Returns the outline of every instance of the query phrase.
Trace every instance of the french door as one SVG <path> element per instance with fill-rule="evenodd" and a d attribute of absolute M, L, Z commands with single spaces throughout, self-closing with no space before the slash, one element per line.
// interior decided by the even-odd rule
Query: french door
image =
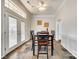
<path fill-rule="evenodd" d="M 2 30 L 3 38 L 1 43 L 2 45 L 2 55 L 5 55 L 5 52 L 6 54 L 9 50 L 10 49 L 17 44 L 17 18 L 13 17 L 14 16 L 7 14 L 9 13 L 5 12 L 3 22 L 2 20 L 3 24 L 2 22 L 3 27 L 2 28 L 3 32 Z"/>
<path fill-rule="evenodd" d="M 9 16 L 8 18 L 9 28 L 9 48 L 10 48 L 17 44 L 17 19 L 13 17 Z"/>
<path fill-rule="evenodd" d="M 7 52 L 12 50 L 13 49 L 19 45 L 17 44 L 23 43 L 21 42 L 25 40 L 25 21 L 24 23 L 23 19 L 21 19 L 18 17 L 12 14 L 10 14 L 6 12 L 5 15 L 4 19 L 3 23 L 4 21 L 3 26 L 3 34 L 2 32 L 3 36 L 3 40 L 1 44 L 2 44 L 2 52 L 3 54 L 7 53 Z"/>

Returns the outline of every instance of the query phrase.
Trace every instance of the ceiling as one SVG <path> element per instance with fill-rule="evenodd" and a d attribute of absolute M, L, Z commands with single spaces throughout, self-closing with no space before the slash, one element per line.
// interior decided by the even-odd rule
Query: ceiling
<path fill-rule="evenodd" d="M 51 14 L 54 14 L 60 5 L 62 4 L 63 0 L 24 0 L 20 0 L 21 2 L 27 9 L 28 10 L 33 14 L 49 14 L 47 15 Z M 46 9 L 42 11 L 39 11 L 38 8 L 35 7 L 38 7 L 39 1 L 43 1 L 44 3 L 45 5 L 46 3 L 46 8 L 45 6 Z M 30 2 L 30 4 L 27 2 L 28 1 Z M 34 7 L 33 8 L 33 6 L 34 6 Z"/>

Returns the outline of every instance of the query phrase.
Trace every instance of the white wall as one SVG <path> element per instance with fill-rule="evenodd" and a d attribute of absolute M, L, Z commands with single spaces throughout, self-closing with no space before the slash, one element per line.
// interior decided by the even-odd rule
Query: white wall
<path fill-rule="evenodd" d="M 64 47 L 75 56 L 77 56 L 77 12 L 76 14 L 77 9 L 76 11 L 77 7 L 76 9 L 77 5 L 76 7 L 77 1 L 75 0 L 65 0 L 65 2 L 63 6 L 59 12 L 58 13 L 56 17 L 58 17 L 58 19 L 61 19 L 62 23 L 62 40 L 61 40 L 63 47 Z"/>
<path fill-rule="evenodd" d="M 52 15 L 34 15 L 34 16 L 31 22 L 31 29 L 35 31 L 35 35 L 38 31 L 45 30 L 47 29 L 42 25 L 37 25 L 37 20 L 42 20 L 43 22 L 44 25 L 44 22 L 49 22 L 49 28 L 48 29 L 50 33 L 52 31 L 50 30 L 55 30 L 55 23 L 56 23 L 54 19 L 54 16 Z"/>

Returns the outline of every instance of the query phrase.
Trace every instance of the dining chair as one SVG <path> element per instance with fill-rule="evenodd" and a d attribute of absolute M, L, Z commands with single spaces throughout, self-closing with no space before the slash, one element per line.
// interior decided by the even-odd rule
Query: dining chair
<path fill-rule="evenodd" d="M 55 30 L 51 30 L 51 33 L 53 37 L 53 51 L 54 49 L 55 43 L 54 45 L 55 37 Z"/>
<path fill-rule="evenodd" d="M 30 31 L 30 35 L 32 42 L 32 50 L 34 50 L 34 30 L 32 30 Z"/>
<path fill-rule="evenodd" d="M 38 45 L 38 52 L 37 59 L 39 58 L 39 54 L 47 54 L 47 59 L 48 59 L 48 49 L 49 39 L 49 35 L 48 37 L 49 33 L 47 32 L 41 32 L 37 33 Z M 44 50 L 47 52 L 41 52 L 42 50 L 42 48 L 46 48 Z M 45 47 L 42 47 L 43 46 Z"/>
<path fill-rule="evenodd" d="M 55 30 L 51 30 L 51 34 L 55 37 Z"/>

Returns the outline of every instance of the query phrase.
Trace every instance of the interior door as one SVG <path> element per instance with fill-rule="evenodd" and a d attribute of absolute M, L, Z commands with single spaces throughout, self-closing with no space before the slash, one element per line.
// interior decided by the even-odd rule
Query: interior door
<path fill-rule="evenodd" d="M 61 39 L 62 29 L 62 22 L 59 18 L 57 21 L 56 19 L 56 39 L 59 40 Z"/>

